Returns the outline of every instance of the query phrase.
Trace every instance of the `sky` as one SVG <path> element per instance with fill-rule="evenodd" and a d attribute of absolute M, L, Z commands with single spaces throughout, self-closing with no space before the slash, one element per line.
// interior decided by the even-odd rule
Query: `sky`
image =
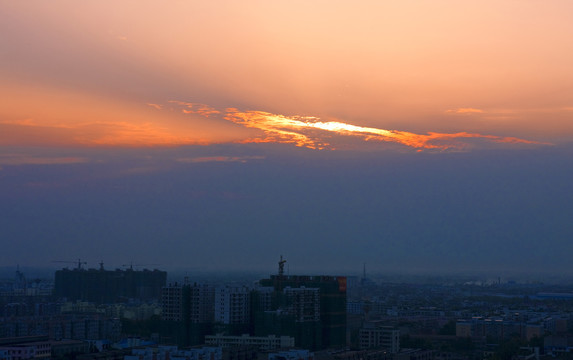
<path fill-rule="evenodd" d="M 573 248 L 573 161 L 573 4 L 570 0 L 538 1 L 409 0 L 391 1 L 142 1 L 0 0 L 0 237 L 0 266 L 56 266 L 54 261 L 83 259 L 92 267 L 102 260 L 111 268 L 130 263 L 202 270 L 275 270 L 278 257 L 284 254 L 293 272 L 360 273 L 364 262 L 374 271 L 572 272 L 568 256 Z"/>

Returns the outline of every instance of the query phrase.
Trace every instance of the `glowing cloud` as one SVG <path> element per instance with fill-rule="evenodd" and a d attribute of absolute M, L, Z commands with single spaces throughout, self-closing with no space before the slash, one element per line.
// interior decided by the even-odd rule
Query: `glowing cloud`
<path fill-rule="evenodd" d="M 257 111 L 240 112 L 239 110 L 232 108 L 228 108 L 225 119 L 250 128 L 262 129 L 266 136 L 246 140 L 243 142 L 249 142 L 270 143 L 274 142 L 279 143 L 289 143 L 314 149 L 324 149 L 329 144 L 316 138 L 314 139 L 302 133 L 303 128 L 311 128 L 309 121 L 318 119 L 313 117 L 288 117 L 281 115 L 277 115 L 265 112 Z"/>
<path fill-rule="evenodd" d="M 126 146 L 130 147 L 151 146 L 168 146 L 205 144 L 209 142 L 183 135 L 168 126 L 155 124 L 150 122 L 136 123 L 125 121 L 94 121 L 59 123 L 40 123 L 32 119 L 24 119 L 22 120 L 12 120 L 0 121 L 0 125 L 14 126 L 23 130 L 29 139 L 34 134 L 45 134 L 56 132 L 62 140 L 51 141 L 45 136 L 39 143 L 44 144 L 57 144 L 61 141 L 67 143 L 86 146 Z M 4 133 L 0 134 L 0 143 L 2 143 Z M 36 129 L 36 133 L 30 131 Z"/>
<path fill-rule="evenodd" d="M 154 108 L 158 110 L 161 110 L 162 109 L 162 105 L 151 103 L 147 103 L 147 105 Z"/>
<path fill-rule="evenodd" d="M 479 138 L 499 143 L 518 144 L 548 144 L 517 138 L 466 132 L 448 133 L 429 132 L 425 134 L 419 134 L 403 131 L 358 126 L 338 121 L 323 122 L 320 118 L 311 116 L 288 116 L 260 111 L 241 111 L 235 108 L 227 108 L 224 113 L 203 104 L 190 103 L 179 101 L 169 101 L 171 103 L 186 107 L 182 111 L 186 113 L 198 114 L 208 117 L 212 115 L 223 114 L 224 119 L 246 127 L 261 130 L 263 135 L 239 141 L 245 143 L 282 143 L 314 149 L 334 149 L 335 147 L 327 141 L 333 135 L 354 137 L 366 141 L 375 141 L 395 143 L 410 147 L 420 151 L 429 149 L 438 150 L 457 150 L 469 148 L 469 144 L 462 141 L 462 139 Z M 483 113 L 483 110 L 471 108 L 461 108 L 447 111 L 463 114 Z M 212 159 L 208 161 L 217 161 Z"/>
<path fill-rule="evenodd" d="M 190 144 L 197 144 L 198 142 L 191 138 L 175 134 L 166 127 L 162 127 L 152 123 L 145 123 L 137 124 L 126 122 L 95 122 L 80 125 L 86 131 L 77 134 L 75 138 L 76 142 L 84 145 L 101 146 L 172 146 Z"/>
<path fill-rule="evenodd" d="M 153 103 L 146 103 L 146 107 L 155 109 L 147 112 L 144 119 L 119 118 L 106 120 L 97 120 L 55 119 L 39 121 L 34 118 L 0 120 L 0 128 L 5 127 L 4 135 L 0 130 L 0 143 L 12 144 L 10 138 L 17 137 L 24 138 L 31 143 L 53 144 L 64 143 L 87 146 L 129 146 L 134 147 L 157 146 L 204 145 L 227 142 L 250 143 L 281 143 L 314 149 L 335 149 L 348 146 L 348 141 L 343 138 L 353 139 L 357 142 L 378 142 L 399 144 L 419 151 L 428 150 L 457 150 L 468 149 L 472 143 L 466 140 L 471 138 L 484 139 L 490 142 L 513 144 L 540 144 L 542 143 L 517 138 L 467 132 L 446 133 L 430 132 L 425 134 L 355 125 L 341 121 L 326 121 L 314 116 L 289 116 L 254 110 L 244 111 L 234 108 L 228 108 L 222 111 L 205 104 L 171 100 L 168 105 Z M 200 126 L 194 127 L 199 117 L 206 118 L 207 126 L 220 126 L 225 120 L 256 131 L 239 131 L 227 123 L 228 131 L 238 135 L 231 138 L 224 138 L 219 132 L 209 138 L 201 137 Z M 221 161 L 244 161 L 244 158 L 217 158 L 195 159 L 188 162 Z M 459 113 L 476 113 L 483 110 L 467 108 L 455 110 Z M 191 115 L 194 124 L 188 124 L 181 119 L 181 114 Z M 159 123 L 158 119 L 168 119 Z"/>
<path fill-rule="evenodd" d="M 502 143 L 520 144 L 541 144 L 537 142 L 511 137 L 504 137 L 465 132 L 451 133 L 440 133 L 430 132 L 426 134 L 418 134 L 409 132 L 358 126 L 336 121 L 324 122 L 315 117 L 301 117 L 297 116 L 289 117 L 258 111 L 242 112 L 232 108 L 227 110 L 226 119 L 247 127 L 260 129 L 264 132 L 265 136 L 247 140 L 246 142 L 268 142 L 289 143 L 314 149 L 323 149 L 332 146 L 324 140 L 324 136 L 311 131 L 320 130 L 341 135 L 359 137 L 366 141 L 392 142 L 414 148 L 420 151 L 426 149 L 433 149 L 442 150 L 467 148 L 468 144 L 459 141 L 459 139 L 470 138 L 480 138 Z"/>

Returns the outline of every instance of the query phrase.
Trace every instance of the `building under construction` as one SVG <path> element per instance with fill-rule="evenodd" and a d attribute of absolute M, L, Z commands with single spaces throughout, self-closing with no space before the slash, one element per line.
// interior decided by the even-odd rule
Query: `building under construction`
<path fill-rule="evenodd" d="M 167 272 L 158 270 L 134 270 L 131 268 L 124 270 L 117 269 L 112 271 L 104 270 L 102 265 L 99 269 L 84 269 L 79 266 L 74 269 L 64 269 L 56 271 L 55 276 L 55 296 L 72 301 L 78 300 L 99 303 L 109 303 L 124 302 L 130 299 L 136 299 L 142 301 L 147 301 L 158 300 L 161 294 L 161 290 L 166 284 L 167 276 Z"/>
<path fill-rule="evenodd" d="M 346 277 L 338 276 L 314 276 L 284 275 L 284 261 L 281 256 L 279 263 L 279 271 L 277 275 L 271 275 L 269 279 L 264 279 L 259 282 L 262 287 L 273 289 L 270 310 L 258 313 L 255 323 L 255 333 L 259 336 L 271 334 L 293 336 L 296 342 L 296 346 L 308 348 L 315 350 L 320 349 L 346 346 Z"/>

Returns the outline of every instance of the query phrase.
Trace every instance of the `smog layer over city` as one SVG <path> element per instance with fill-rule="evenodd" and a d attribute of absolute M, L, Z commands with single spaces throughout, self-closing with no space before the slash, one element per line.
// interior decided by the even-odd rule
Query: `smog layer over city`
<path fill-rule="evenodd" d="M 36 359 L 343 360 L 517 360 L 573 357 L 573 135 L 573 2 L 493 0 L 313 1 L 142 1 L 0 1 L 0 360 Z"/>

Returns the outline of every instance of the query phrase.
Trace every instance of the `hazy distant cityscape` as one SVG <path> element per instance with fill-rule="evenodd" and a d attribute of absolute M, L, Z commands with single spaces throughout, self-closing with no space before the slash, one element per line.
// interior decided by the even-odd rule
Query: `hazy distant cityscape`
<path fill-rule="evenodd" d="M 573 1 L 459 0 L 344 0 L 30 1 L 0 0 L 0 360 L 541 360 L 573 358 Z"/>
<path fill-rule="evenodd" d="M 256 359 L 419 360 L 512 359 L 569 358 L 573 345 L 573 283 L 554 277 L 547 281 L 473 277 L 459 274 L 450 276 L 380 275 L 369 274 L 365 263 L 360 275 L 291 274 L 286 272 L 287 259 L 280 258 L 275 269 L 265 276 L 249 273 L 194 274 L 190 271 L 176 274 L 131 263 L 120 269 L 106 269 L 103 262 L 93 269 L 79 259 L 45 277 L 32 277 L 17 266 L 9 277 L 5 272 L 0 283 L 0 359 L 169 359 L 252 360 Z"/>

